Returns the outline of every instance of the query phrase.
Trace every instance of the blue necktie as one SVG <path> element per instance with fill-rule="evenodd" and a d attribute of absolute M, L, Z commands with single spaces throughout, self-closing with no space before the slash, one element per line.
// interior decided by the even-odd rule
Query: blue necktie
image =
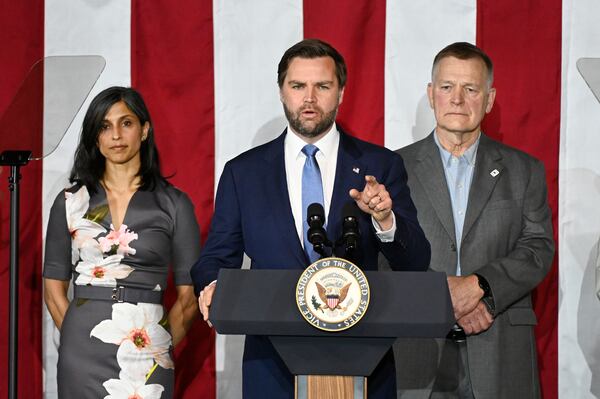
<path fill-rule="evenodd" d="M 302 177 L 302 204 L 303 226 L 303 237 L 304 249 L 309 258 L 311 263 L 319 259 L 319 254 L 313 250 L 313 246 L 308 240 L 307 232 L 309 228 L 307 221 L 307 209 L 310 204 L 317 203 L 324 205 L 322 180 L 320 170 L 317 162 L 315 156 L 319 149 L 312 144 L 308 144 L 303 147 L 302 151 L 306 156 Z"/>

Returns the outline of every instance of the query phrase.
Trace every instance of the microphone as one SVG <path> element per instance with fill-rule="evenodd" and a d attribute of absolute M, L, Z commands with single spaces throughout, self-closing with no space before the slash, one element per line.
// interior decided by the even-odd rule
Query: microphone
<path fill-rule="evenodd" d="M 325 218 L 325 214 L 323 206 L 319 203 L 311 203 L 307 209 L 307 221 L 309 228 L 307 234 L 308 241 L 313 245 L 314 251 L 322 256 L 326 256 L 324 247 L 332 245 L 331 244 L 328 239 L 324 228 Z"/>
<path fill-rule="evenodd" d="M 342 212 L 343 219 L 342 226 L 342 240 L 347 254 L 351 254 L 358 249 L 360 237 L 360 232 L 358 222 L 359 216 L 357 207 L 355 203 L 349 201 L 344 206 Z"/>

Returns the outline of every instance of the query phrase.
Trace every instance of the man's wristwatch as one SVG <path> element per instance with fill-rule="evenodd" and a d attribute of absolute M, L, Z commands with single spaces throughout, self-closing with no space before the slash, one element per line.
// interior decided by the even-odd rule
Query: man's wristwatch
<path fill-rule="evenodd" d="M 491 295 L 491 289 L 486 279 L 480 275 L 476 273 L 475 274 L 476 278 L 477 276 L 479 286 L 483 291 L 484 293 L 482 298 L 490 297 Z"/>
<path fill-rule="evenodd" d="M 488 310 L 493 317 L 495 314 L 495 304 L 491 293 L 491 289 L 486 279 L 482 276 L 476 273 L 475 274 L 476 278 L 477 276 L 479 286 L 484 292 L 482 299 Z"/>

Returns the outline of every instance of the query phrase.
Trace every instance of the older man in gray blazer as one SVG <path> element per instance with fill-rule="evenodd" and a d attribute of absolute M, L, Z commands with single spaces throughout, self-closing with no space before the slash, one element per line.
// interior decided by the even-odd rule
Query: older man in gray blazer
<path fill-rule="evenodd" d="M 534 332 L 536 317 L 532 309 L 531 292 L 549 271 L 554 253 L 550 210 L 548 206 L 544 167 L 540 161 L 520 151 L 490 139 L 481 132 L 480 126 L 485 114 L 491 111 L 495 97 L 492 62 L 482 50 L 468 43 L 454 43 L 443 49 L 435 58 L 427 91 L 437 124 L 434 132 L 424 139 L 399 150 L 405 162 L 411 194 L 417 208 L 419 221 L 431 245 L 432 255 L 430 269 L 447 273 L 457 324 L 447 340 L 413 340 L 399 344 L 399 389 L 402 397 L 447 398 L 535 398 L 540 396 Z"/>

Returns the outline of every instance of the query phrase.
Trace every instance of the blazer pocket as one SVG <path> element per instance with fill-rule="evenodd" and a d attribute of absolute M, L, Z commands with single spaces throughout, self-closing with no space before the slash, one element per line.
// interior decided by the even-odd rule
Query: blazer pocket
<path fill-rule="evenodd" d="M 489 202 L 485 209 L 489 210 L 504 209 L 511 208 L 515 208 L 519 207 L 519 201 L 515 199 L 507 199 L 505 200 L 500 200 Z"/>
<path fill-rule="evenodd" d="M 537 325 L 537 318 L 534 312 L 531 308 L 508 308 L 507 311 L 508 318 L 511 325 Z"/>

